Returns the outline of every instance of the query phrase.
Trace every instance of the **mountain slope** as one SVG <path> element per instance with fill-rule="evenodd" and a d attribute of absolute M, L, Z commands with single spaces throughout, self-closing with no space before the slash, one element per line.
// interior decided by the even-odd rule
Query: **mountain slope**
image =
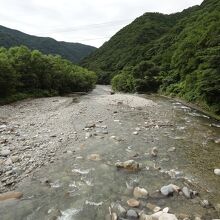
<path fill-rule="evenodd" d="M 69 60 L 75 63 L 77 63 L 87 56 L 97 48 L 90 46 L 78 43 L 59 42 L 51 38 L 41 37 L 34 36 L 23 33 L 19 31 L 7 28 L 3 26 L 0 26 L 0 46 L 2 46 L 8 48 L 16 46 L 24 45 L 31 49 L 36 49 L 46 54 L 56 54 L 60 55 L 64 58 Z"/>
<path fill-rule="evenodd" d="M 113 87 L 118 90 L 143 92 L 160 90 L 167 94 L 177 95 L 189 101 L 196 102 L 220 115 L 220 0 L 206 0 L 199 6 L 193 7 L 176 14 L 166 15 L 155 13 L 147 13 L 120 31 L 99 49 L 92 54 L 83 62 L 84 66 L 96 71 L 100 75 L 99 80 L 104 83 L 108 83 L 115 75 L 120 74 L 113 79 Z"/>

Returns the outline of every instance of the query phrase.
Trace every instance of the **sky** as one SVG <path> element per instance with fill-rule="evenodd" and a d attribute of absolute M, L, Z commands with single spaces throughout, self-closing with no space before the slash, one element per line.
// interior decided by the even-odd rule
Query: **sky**
<path fill-rule="evenodd" d="M 130 23 L 136 18 L 147 12 L 159 12 L 167 14 L 178 12 L 195 5 L 201 4 L 203 0 L 0 0 L 0 25 L 19 30 L 28 34 L 46 37 L 51 37 L 60 41 L 77 42 L 94 46 L 99 47 L 119 30 Z"/>

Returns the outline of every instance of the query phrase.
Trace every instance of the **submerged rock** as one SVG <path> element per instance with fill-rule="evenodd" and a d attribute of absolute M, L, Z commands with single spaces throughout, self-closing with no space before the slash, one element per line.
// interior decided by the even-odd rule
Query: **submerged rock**
<path fill-rule="evenodd" d="M 140 203 L 138 200 L 134 199 L 129 199 L 127 202 L 127 204 L 131 207 L 137 207 L 141 204 Z"/>
<path fill-rule="evenodd" d="M 100 161 L 101 159 L 100 155 L 98 154 L 92 154 L 88 156 L 87 159 L 89 160 L 96 161 Z"/>
<path fill-rule="evenodd" d="M 116 213 L 110 213 L 112 214 L 107 214 L 105 218 L 105 220 L 117 220 L 118 218 Z"/>
<path fill-rule="evenodd" d="M 20 199 L 23 195 L 24 194 L 20 192 L 10 191 L 12 192 L 8 192 L 0 194 L 0 201 L 4 201 L 10 199 Z"/>
<path fill-rule="evenodd" d="M 177 149 L 174 147 L 170 147 L 168 150 L 168 152 L 173 152 Z"/>
<path fill-rule="evenodd" d="M 112 203 L 111 205 L 112 211 L 116 213 L 117 215 L 121 217 L 125 217 L 126 213 L 126 209 L 123 207 L 118 203 Z"/>
<path fill-rule="evenodd" d="M 173 184 L 169 184 L 169 185 L 161 187 L 160 191 L 164 196 L 168 196 L 173 194 L 175 192 L 179 192 L 180 188 L 177 186 Z"/>
<path fill-rule="evenodd" d="M 158 153 L 158 151 L 157 147 L 153 147 L 155 148 L 152 148 L 151 152 L 151 156 L 156 157 L 157 157 Z"/>
<path fill-rule="evenodd" d="M 184 196 L 188 199 L 192 198 L 193 192 L 186 187 L 183 187 L 182 190 Z"/>
<path fill-rule="evenodd" d="M 136 171 L 140 169 L 140 164 L 136 162 L 133 160 L 127 160 L 129 161 L 122 162 L 118 162 L 114 165 L 118 168 L 122 168 L 133 171 Z"/>
<path fill-rule="evenodd" d="M 157 212 L 161 210 L 161 208 L 160 207 L 150 203 L 147 203 L 146 207 L 154 212 Z"/>
<path fill-rule="evenodd" d="M 205 208 L 210 208 L 211 206 L 211 205 L 208 200 L 204 200 L 200 201 L 201 206 Z"/>
<path fill-rule="evenodd" d="M 143 198 L 148 196 L 148 191 L 146 189 L 138 187 L 135 187 L 133 194 L 135 198 Z"/>

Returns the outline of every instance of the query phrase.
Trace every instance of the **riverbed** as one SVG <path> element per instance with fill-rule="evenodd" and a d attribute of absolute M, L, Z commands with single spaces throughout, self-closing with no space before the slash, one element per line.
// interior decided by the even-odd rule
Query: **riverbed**
<path fill-rule="evenodd" d="M 109 207 L 116 203 L 129 210 L 127 200 L 133 198 L 132 189 L 137 186 L 145 188 L 149 192 L 149 196 L 141 201 L 139 207 L 133 208 L 138 214 L 142 211 L 149 215 L 154 212 L 145 206 L 149 203 L 154 204 L 162 209 L 169 206 L 169 212 L 181 216 L 188 216 L 190 220 L 198 217 L 209 220 L 219 218 L 220 190 L 220 177 L 214 174 L 214 169 L 220 168 L 220 122 L 213 119 L 203 113 L 182 104 L 174 100 L 154 95 L 144 95 L 110 94 L 110 86 L 97 86 L 94 91 L 86 95 L 74 95 L 67 97 L 57 97 L 28 100 L 0 107 L 0 127 L 1 149 L 10 150 L 9 155 L 0 157 L 1 173 L 1 192 L 15 190 L 23 193 L 23 197 L 18 200 L 12 200 L 0 202 L 0 220 L 45 219 L 103 220 L 109 212 Z M 162 197 L 158 192 L 162 186 L 173 183 L 181 188 L 185 186 L 198 193 L 194 198 L 188 199 L 178 193 L 168 197 Z M 114 164 L 119 161 L 123 162 L 129 160 L 133 160 L 141 165 L 141 169 L 136 172 L 117 169 Z M 152 156 L 152 148 L 157 149 L 157 156 Z M 16 162 L 10 161 L 10 157 L 17 158 Z M 209 205 L 203 205 L 203 200 L 208 201 Z"/>

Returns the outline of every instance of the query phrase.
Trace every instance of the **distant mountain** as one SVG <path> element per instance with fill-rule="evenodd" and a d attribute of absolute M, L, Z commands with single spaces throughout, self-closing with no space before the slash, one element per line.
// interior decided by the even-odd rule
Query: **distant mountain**
<path fill-rule="evenodd" d="M 149 91 L 161 91 L 166 94 L 175 95 L 192 102 L 195 102 L 212 111 L 220 115 L 220 0 L 204 0 L 200 6 L 194 6 L 179 13 L 168 15 L 157 13 L 146 13 L 127 26 L 122 29 L 101 47 L 84 60 L 82 64 L 89 69 L 96 71 L 99 77 L 99 83 L 109 83 L 113 78 L 113 88 L 127 92 L 132 91 L 146 92 Z"/>
<path fill-rule="evenodd" d="M 0 47 L 2 46 L 8 48 L 10 47 L 24 45 L 31 49 L 36 49 L 40 51 L 45 54 L 56 54 L 75 63 L 79 63 L 82 59 L 86 57 L 92 52 L 96 50 L 96 48 L 94 47 L 78 43 L 72 43 L 60 41 L 57 41 L 51 38 L 45 37 L 40 37 L 29 35 L 19 31 L 5 27 L 0 25 Z"/>

